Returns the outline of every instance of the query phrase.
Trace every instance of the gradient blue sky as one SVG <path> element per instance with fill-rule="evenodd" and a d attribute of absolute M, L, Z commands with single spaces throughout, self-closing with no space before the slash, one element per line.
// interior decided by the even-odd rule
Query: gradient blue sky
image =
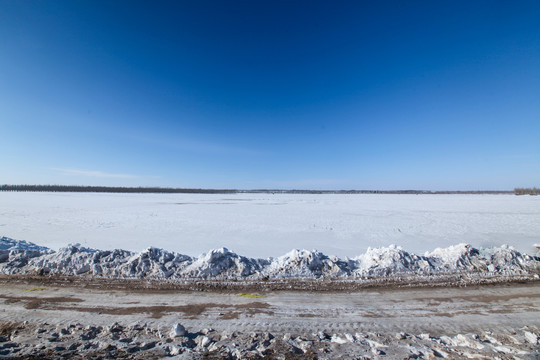
<path fill-rule="evenodd" d="M 183 1 L 0 1 L 0 183 L 243 188 L 488 190 L 540 185 L 540 1 Z"/>

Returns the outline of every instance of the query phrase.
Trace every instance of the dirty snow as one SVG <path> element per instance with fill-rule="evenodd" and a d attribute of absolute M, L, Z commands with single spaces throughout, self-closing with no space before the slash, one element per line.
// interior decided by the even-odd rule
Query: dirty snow
<path fill-rule="evenodd" d="M 370 276 L 426 275 L 456 273 L 503 275 L 532 275 L 537 277 L 540 270 L 540 257 L 520 253 L 509 246 L 479 250 L 467 244 L 454 245 L 444 249 L 439 248 L 422 256 L 409 253 L 400 247 L 392 246 L 385 248 L 369 249 L 366 253 L 350 259 L 326 255 L 319 251 L 295 250 L 277 258 L 257 259 L 241 256 L 225 248 L 212 250 L 197 257 L 193 257 L 157 248 L 149 248 L 139 253 L 122 250 L 100 250 L 87 248 L 77 244 L 68 246 L 55 251 L 24 241 L 18 241 L 2 236 L 0 243 L 0 273 L 13 274 L 85 275 L 124 278 L 169 279 L 273 279 L 296 278 L 356 278 Z"/>
<path fill-rule="evenodd" d="M 238 296 L 234 293 L 212 292 L 142 292 L 135 289 L 104 290 L 73 286 L 51 286 L 38 283 L 9 282 L 0 282 L 0 356 L 53 359 L 60 358 L 146 359 L 172 357 L 190 359 L 259 359 L 266 358 L 289 359 L 467 359 L 538 359 L 540 355 L 538 341 L 540 334 L 540 295 L 535 284 L 498 285 L 483 287 L 420 289 L 374 289 L 355 292 L 311 293 L 288 291 L 264 292 L 255 300 Z"/>

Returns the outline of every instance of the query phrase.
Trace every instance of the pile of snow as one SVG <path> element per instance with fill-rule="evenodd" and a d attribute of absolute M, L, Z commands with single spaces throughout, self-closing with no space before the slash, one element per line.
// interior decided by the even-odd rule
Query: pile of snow
<path fill-rule="evenodd" d="M 301 278 L 308 277 L 342 277 L 350 274 L 351 270 L 347 263 L 335 257 L 329 257 L 322 253 L 315 250 L 311 251 L 295 249 L 280 257 L 269 260 L 269 265 L 264 269 L 263 274 L 267 277 Z"/>
<path fill-rule="evenodd" d="M 31 258 L 38 257 L 52 252 L 48 247 L 39 246 L 30 242 L 12 239 L 7 237 L 0 237 L 0 264 L 7 262 L 9 267 L 18 268 L 26 266 Z"/>
<path fill-rule="evenodd" d="M 171 252 L 161 249 L 150 247 L 140 253 L 136 254 L 131 253 L 118 268 L 118 273 L 123 277 L 150 278 L 163 279 L 168 278 L 180 273 L 186 266 L 192 262 L 192 258 L 188 256 Z M 115 276 L 110 272 L 115 268 L 109 268 L 107 276 Z"/>
<path fill-rule="evenodd" d="M 0 274 L 24 274 L 83 275 L 116 278 L 179 279 L 275 279 L 298 278 L 353 278 L 370 276 L 388 276 L 412 274 L 423 275 L 465 273 L 477 273 L 506 275 L 521 274 L 540 274 L 540 258 L 520 253 L 509 246 L 478 250 L 466 244 L 436 249 L 421 256 L 407 252 L 400 247 L 393 246 L 368 249 L 366 253 L 351 259 L 340 259 L 334 256 L 328 256 L 315 250 L 294 250 L 280 257 L 265 259 L 256 259 L 244 257 L 224 248 L 213 250 L 196 258 L 181 254 L 151 247 L 139 253 L 122 250 L 99 250 L 87 248 L 77 244 L 65 247 L 56 252 L 28 242 L 2 237 L 0 241 Z"/>
<path fill-rule="evenodd" d="M 525 254 L 520 253 L 508 245 L 502 245 L 504 246 L 484 250 L 484 256 L 489 258 L 490 262 L 487 266 L 490 272 L 506 273 L 510 274 L 518 272 L 529 272 L 540 273 L 540 257 L 535 257 Z"/>
<path fill-rule="evenodd" d="M 429 260 L 407 252 L 400 247 L 394 245 L 388 247 L 376 248 L 369 248 L 365 254 L 353 258 L 355 268 L 353 273 L 358 276 L 389 275 L 397 273 L 404 273 L 427 272 L 431 269 Z"/>
<path fill-rule="evenodd" d="M 425 257 L 431 260 L 432 267 L 448 272 L 454 272 L 460 270 L 482 270 L 484 264 L 481 257 L 479 257 L 479 250 L 476 249 L 467 244 L 458 244 L 460 245 L 451 246 L 447 248 L 438 248 L 431 252 L 426 252 Z"/>
<path fill-rule="evenodd" d="M 195 259 L 182 273 L 183 277 L 196 278 L 231 278 L 246 277 L 260 273 L 264 266 L 268 265 L 268 260 L 252 259 L 238 255 L 225 248 L 213 250 L 206 254 L 202 254 L 199 258 Z"/>
<path fill-rule="evenodd" d="M 49 250 L 47 247 L 39 246 L 33 243 L 22 240 L 15 240 L 4 236 L 0 238 L 0 251 L 23 250 L 30 251 L 28 250 L 35 251 L 45 251 Z"/>

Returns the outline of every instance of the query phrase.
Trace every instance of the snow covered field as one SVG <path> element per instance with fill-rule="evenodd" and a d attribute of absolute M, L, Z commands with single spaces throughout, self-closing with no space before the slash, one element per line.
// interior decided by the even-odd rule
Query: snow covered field
<path fill-rule="evenodd" d="M 342 257 L 353 257 L 364 253 L 368 247 L 380 247 L 395 244 L 417 254 L 461 243 L 467 243 L 477 248 L 508 244 L 525 253 L 534 254 L 533 243 L 540 243 L 540 197 L 505 195 L 354 195 L 214 194 L 128 194 L 0 192 L 0 236 L 29 241 L 55 249 L 74 243 L 98 249 L 123 249 L 137 251 L 153 246 L 193 256 L 224 246 L 243 256 L 263 258 L 282 255 L 294 248 L 316 249 L 326 254 Z"/>
<path fill-rule="evenodd" d="M 261 358 L 276 355 L 289 359 L 364 358 L 537 359 L 540 336 L 538 279 L 540 262 L 533 244 L 540 242 L 540 198 L 508 195 L 297 195 L 243 194 L 230 195 L 43 193 L 0 193 L 0 356 L 75 357 L 150 359 L 171 356 L 180 359 Z M 317 249 L 323 252 L 297 251 L 293 249 Z"/>

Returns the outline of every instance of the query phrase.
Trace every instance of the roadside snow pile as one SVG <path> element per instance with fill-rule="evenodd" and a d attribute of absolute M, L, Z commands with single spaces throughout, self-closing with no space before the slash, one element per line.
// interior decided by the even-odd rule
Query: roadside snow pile
<path fill-rule="evenodd" d="M 193 260 L 188 256 L 171 252 L 161 249 L 150 247 L 138 254 L 130 253 L 121 259 L 122 263 L 117 267 L 111 267 L 107 268 L 107 272 L 106 276 L 116 277 L 139 278 L 148 278 L 165 279 L 178 274 Z M 115 268 L 117 269 L 118 274 L 114 273 Z"/>
<path fill-rule="evenodd" d="M 20 250 L 45 251 L 49 250 L 47 247 L 39 246 L 33 243 L 22 240 L 15 240 L 4 236 L 0 238 L 0 251 L 11 250 Z"/>
<path fill-rule="evenodd" d="M 476 249 L 467 244 L 458 244 L 460 245 L 451 246 L 447 248 L 438 248 L 431 252 L 426 252 L 424 257 L 430 260 L 431 266 L 435 269 L 439 269 L 445 272 L 454 272 L 462 270 L 470 270 L 474 271 L 483 270 L 486 268 L 486 258 L 481 257 L 479 250 Z"/>
<path fill-rule="evenodd" d="M 353 258 L 355 267 L 354 274 L 359 276 L 388 275 L 399 273 L 429 272 L 430 268 L 430 264 L 429 260 L 407 252 L 400 247 L 393 245 L 388 247 L 376 248 L 368 248 L 366 253 L 357 257 Z"/>
<path fill-rule="evenodd" d="M 366 253 L 351 259 L 340 259 L 334 256 L 328 256 L 315 250 L 294 250 L 280 257 L 265 259 L 255 259 L 241 256 L 225 248 L 213 250 L 196 258 L 151 247 L 139 253 L 122 250 L 103 250 L 89 249 L 78 244 L 66 246 L 57 252 L 28 242 L 2 237 L 0 241 L 0 274 L 11 274 L 85 275 L 112 278 L 181 279 L 272 279 L 333 278 L 342 279 L 364 277 L 385 277 L 407 275 L 432 275 L 466 273 L 472 273 L 502 275 L 534 275 L 540 273 L 540 257 L 523 254 L 508 246 L 478 250 L 464 243 L 446 248 L 439 248 L 421 255 L 411 254 L 396 246 L 368 249 Z"/>
<path fill-rule="evenodd" d="M 346 262 L 340 260 L 336 257 L 329 257 L 315 250 L 311 251 L 303 250 L 293 250 L 288 253 L 280 257 L 274 259 L 270 259 L 269 264 L 262 273 L 267 277 L 285 278 L 324 277 L 343 277 L 351 273 L 349 266 Z"/>
<path fill-rule="evenodd" d="M 506 273 L 512 274 L 518 272 L 531 272 L 540 273 L 540 256 L 535 256 L 523 255 L 508 245 L 503 245 L 502 247 L 487 249 L 483 251 L 485 257 L 489 256 L 490 262 L 487 266 L 489 271 L 493 272 Z"/>
<path fill-rule="evenodd" d="M 222 248 L 213 250 L 206 254 L 201 255 L 199 258 L 193 260 L 191 264 L 180 275 L 184 277 L 193 278 L 217 278 L 215 279 L 245 277 L 260 273 L 264 266 L 268 265 L 268 261 L 259 259 L 250 259 L 230 251 L 226 248 Z"/>
<path fill-rule="evenodd" d="M 5 263 L 10 267 L 16 268 L 20 268 L 28 264 L 29 259 L 41 256 L 52 252 L 52 250 L 26 241 L 16 240 L 6 237 L 0 237 L 0 264 Z M 5 273 L 2 268 L 1 271 Z"/>

